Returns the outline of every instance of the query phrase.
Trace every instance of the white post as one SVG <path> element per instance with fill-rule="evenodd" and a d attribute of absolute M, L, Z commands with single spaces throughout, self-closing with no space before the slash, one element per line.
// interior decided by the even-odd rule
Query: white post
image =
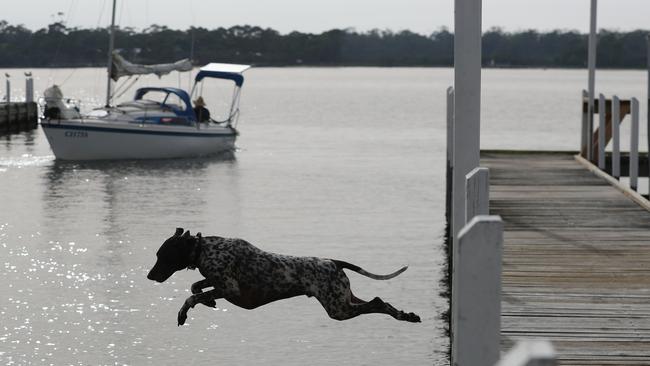
<path fill-rule="evenodd" d="M 589 137 L 588 127 L 588 110 L 589 109 L 585 110 L 584 105 L 584 101 L 588 99 L 589 94 L 586 90 L 582 90 L 582 97 L 580 106 L 582 114 L 581 130 L 581 134 L 580 153 L 583 158 L 587 158 L 588 141 Z M 584 155 L 581 154 L 584 150 Z"/>
<path fill-rule="evenodd" d="M 482 0 L 455 0 L 454 61 L 454 141 L 453 148 L 452 211 L 453 215 L 452 224 L 452 282 L 457 281 L 457 254 L 460 243 L 459 234 L 465 223 L 465 176 L 473 169 L 479 165 L 480 155 L 480 118 L 481 74 Z M 456 340 L 462 341 L 466 343 L 463 337 L 470 337 L 477 332 L 470 328 L 462 327 L 458 324 L 459 318 L 454 318 L 454 313 L 461 305 L 457 302 L 465 300 L 469 306 L 473 301 L 457 296 L 457 288 L 452 284 L 452 294 L 451 305 L 452 317 L 451 332 L 452 364 L 457 364 L 458 357 Z"/>
<path fill-rule="evenodd" d="M 587 156 L 587 160 L 593 161 L 592 145 L 593 125 L 594 107 L 595 85 L 596 52 L 597 40 L 596 36 L 597 8 L 597 0 L 591 0 L 590 15 L 590 31 L 588 41 L 588 92 L 589 96 L 588 107 L 588 128 L 589 134 Z"/>
<path fill-rule="evenodd" d="M 613 145 L 612 150 L 612 176 L 619 179 L 621 174 L 620 171 L 620 127 L 619 129 L 620 121 L 620 101 L 618 97 L 614 95 L 612 99 L 612 141 Z"/>
<path fill-rule="evenodd" d="M 455 0 L 454 77 L 454 91 L 455 95 L 454 112 L 454 137 L 455 141 L 453 145 L 454 172 L 453 177 L 453 237 L 457 238 L 458 234 L 465 223 L 465 177 L 473 169 L 479 165 L 480 153 L 480 108 L 481 86 L 481 0 Z"/>
<path fill-rule="evenodd" d="M 33 79 L 31 76 L 27 76 L 26 80 L 25 97 L 25 101 L 29 103 L 34 101 L 33 81 Z"/>
<path fill-rule="evenodd" d="M 474 217 L 480 215 L 489 215 L 489 169 L 484 167 L 479 167 L 472 170 L 466 177 L 466 222 L 468 222 Z"/>
<path fill-rule="evenodd" d="M 606 125 L 606 101 L 605 96 L 601 93 L 599 96 L 599 104 L 598 108 L 599 120 L 599 126 L 598 133 L 599 137 L 598 142 L 598 166 L 601 170 L 605 170 L 605 157 Z"/>
<path fill-rule="evenodd" d="M 547 341 L 537 340 L 539 341 L 526 341 L 518 342 L 499 362 L 496 366 L 553 366 L 557 364 L 555 351 L 551 343 Z"/>
<path fill-rule="evenodd" d="M 639 101 L 635 98 L 631 98 L 631 117 L 632 121 L 631 134 L 629 169 L 630 181 L 630 187 L 636 192 L 638 185 L 638 157 L 639 125 Z"/>
<path fill-rule="evenodd" d="M 503 223 L 500 217 L 479 215 L 473 218 L 460 232 L 458 244 L 454 249 L 453 258 L 454 269 L 452 298 L 452 366 L 471 366 L 494 365 L 499 359 L 500 352 L 501 282 L 501 273 L 503 230 Z"/>
<path fill-rule="evenodd" d="M 11 85 L 9 77 L 7 75 L 6 80 L 6 91 L 5 98 L 7 103 L 10 103 L 11 101 Z"/>

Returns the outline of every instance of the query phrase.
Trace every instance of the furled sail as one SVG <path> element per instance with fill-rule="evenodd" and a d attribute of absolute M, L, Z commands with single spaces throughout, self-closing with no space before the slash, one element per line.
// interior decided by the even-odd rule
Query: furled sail
<path fill-rule="evenodd" d="M 192 71 L 192 66 L 190 59 L 184 59 L 173 63 L 149 65 L 135 64 L 128 61 L 116 52 L 113 52 L 112 59 L 111 78 L 116 81 L 123 76 L 151 74 L 155 74 L 160 77 L 173 71 Z"/>

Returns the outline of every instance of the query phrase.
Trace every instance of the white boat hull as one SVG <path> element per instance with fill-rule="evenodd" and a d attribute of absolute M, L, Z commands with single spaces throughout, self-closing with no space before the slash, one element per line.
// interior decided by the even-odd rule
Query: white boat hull
<path fill-rule="evenodd" d="M 96 160 L 181 158 L 211 155 L 234 150 L 236 135 L 235 129 L 220 127 L 198 129 L 194 127 L 181 126 L 173 127 L 167 126 L 145 125 L 133 123 L 111 124 L 99 122 L 95 123 L 90 123 L 77 120 L 67 121 L 43 121 L 41 125 L 44 131 L 56 158 L 62 160 Z"/>

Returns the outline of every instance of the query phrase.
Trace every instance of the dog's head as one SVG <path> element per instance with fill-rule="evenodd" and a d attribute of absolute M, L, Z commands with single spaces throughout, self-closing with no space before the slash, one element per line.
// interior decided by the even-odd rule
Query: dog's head
<path fill-rule="evenodd" d="M 190 264 L 190 256 L 197 239 L 191 236 L 189 230 L 183 234 L 183 228 L 177 228 L 175 233 L 163 243 L 157 253 L 157 261 L 147 276 L 148 279 L 159 282 L 163 282 L 169 278 L 174 272 L 187 268 Z"/>

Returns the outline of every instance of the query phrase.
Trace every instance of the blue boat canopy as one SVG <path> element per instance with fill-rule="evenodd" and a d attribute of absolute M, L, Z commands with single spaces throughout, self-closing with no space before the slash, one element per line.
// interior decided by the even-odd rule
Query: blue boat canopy
<path fill-rule="evenodd" d="M 195 78 L 195 82 L 198 82 L 207 77 L 210 78 L 215 78 L 233 80 L 239 88 L 243 85 L 244 78 L 242 74 L 245 70 L 250 69 L 250 65 L 231 64 L 221 63 L 210 63 L 200 68 L 198 73 Z"/>
<path fill-rule="evenodd" d="M 180 98 L 186 106 L 167 105 L 176 115 L 185 117 L 189 120 L 192 121 L 196 119 L 192 106 L 190 97 L 187 92 L 183 90 L 178 88 L 168 87 L 144 87 L 136 90 L 134 100 L 139 100 L 143 99 L 144 95 L 150 92 L 159 92 L 167 94 L 163 102 L 163 104 L 166 102 L 169 94 L 174 94 Z"/>

